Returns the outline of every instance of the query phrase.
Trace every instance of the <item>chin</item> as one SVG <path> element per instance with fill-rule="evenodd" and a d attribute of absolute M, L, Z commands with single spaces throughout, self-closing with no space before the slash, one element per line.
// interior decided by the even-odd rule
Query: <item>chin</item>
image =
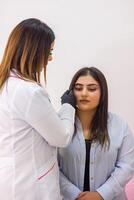
<path fill-rule="evenodd" d="M 87 112 L 90 111 L 88 112 L 95 110 L 96 110 L 97 107 L 85 106 L 78 105 L 78 110 L 79 110 L 83 112 Z"/>
<path fill-rule="evenodd" d="M 78 105 L 78 110 L 83 111 L 90 111 L 92 109 L 90 108 L 85 106 L 81 106 L 79 107 Z"/>

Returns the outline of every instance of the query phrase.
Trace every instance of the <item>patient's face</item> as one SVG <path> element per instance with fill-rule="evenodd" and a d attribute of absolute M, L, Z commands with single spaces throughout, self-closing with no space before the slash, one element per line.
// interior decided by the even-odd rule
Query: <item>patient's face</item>
<path fill-rule="evenodd" d="M 91 75 L 88 75 L 84 76 L 80 76 L 76 82 L 75 85 L 74 90 L 74 94 L 76 98 L 77 102 L 77 108 L 82 111 L 89 111 L 95 109 L 96 109 L 99 104 L 100 98 L 101 93 L 99 84 Z"/>
<path fill-rule="evenodd" d="M 52 61 L 53 60 L 52 51 L 53 51 L 55 42 L 52 42 L 50 52 L 48 59 L 48 61 Z"/>

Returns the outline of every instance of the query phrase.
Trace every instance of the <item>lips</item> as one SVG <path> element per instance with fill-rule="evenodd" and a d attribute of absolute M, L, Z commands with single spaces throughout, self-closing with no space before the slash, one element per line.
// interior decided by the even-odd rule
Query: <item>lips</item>
<path fill-rule="evenodd" d="M 91 101 L 87 100 L 80 100 L 80 103 L 89 103 Z"/>

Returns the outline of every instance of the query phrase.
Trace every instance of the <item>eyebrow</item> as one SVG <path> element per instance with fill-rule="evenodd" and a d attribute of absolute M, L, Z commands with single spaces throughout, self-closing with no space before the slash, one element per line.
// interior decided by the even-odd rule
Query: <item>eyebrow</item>
<path fill-rule="evenodd" d="M 98 84 L 92 83 L 87 85 L 85 86 L 100 86 Z M 82 86 L 84 85 L 80 83 L 76 83 L 75 86 Z"/>

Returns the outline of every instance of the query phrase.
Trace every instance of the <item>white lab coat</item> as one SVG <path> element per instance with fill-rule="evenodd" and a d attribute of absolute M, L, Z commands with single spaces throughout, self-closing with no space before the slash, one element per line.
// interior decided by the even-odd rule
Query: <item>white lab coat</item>
<path fill-rule="evenodd" d="M 59 185 L 59 171 L 57 161 L 57 151 L 56 147 L 66 147 L 71 140 L 74 127 L 73 123 L 74 121 L 75 110 L 70 104 L 64 104 L 59 112 L 59 116 L 55 112 L 49 100 L 47 92 L 40 86 L 38 84 L 23 80 L 10 76 L 2 91 L 0 91 L 0 200 L 61 200 Z"/>

